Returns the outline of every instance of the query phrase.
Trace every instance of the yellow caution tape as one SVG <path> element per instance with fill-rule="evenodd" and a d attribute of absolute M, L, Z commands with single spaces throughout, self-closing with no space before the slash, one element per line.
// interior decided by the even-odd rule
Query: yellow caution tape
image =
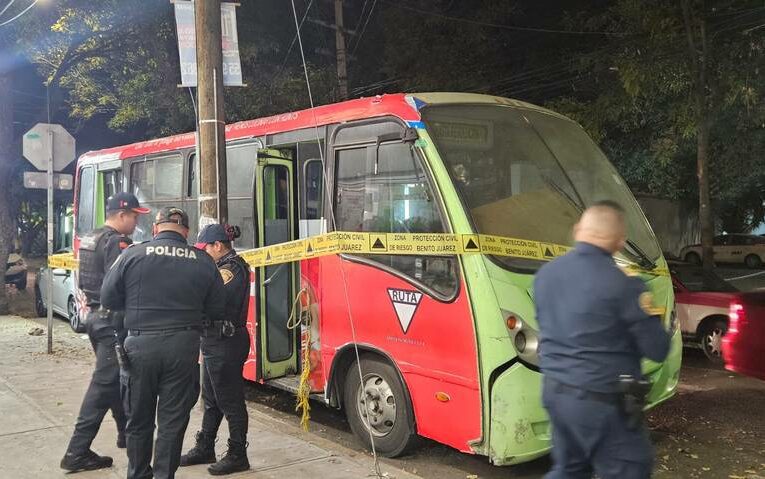
<path fill-rule="evenodd" d="M 552 260 L 570 251 L 572 247 L 556 244 L 522 239 L 479 234 L 423 233 L 374 233 L 352 232 L 334 232 L 325 234 L 243 251 L 238 254 L 253 268 L 298 261 L 336 254 L 375 254 L 396 255 L 441 256 L 480 254 L 544 261 Z M 77 261 L 71 253 L 49 256 L 49 265 L 56 268 L 77 269 Z M 633 273 L 645 273 L 656 275 L 669 276 L 669 271 L 664 269 L 648 271 L 636 265 L 629 264 L 621 267 Z"/>
<path fill-rule="evenodd" d="M 60 254 L 52 255 L 48 257 L 48 266 L 53 269 L 59 269 L 78 270 L 78 260 L 74 258 L 73 253 L 64 253 Z"/>
<path fill-rule="evenodd" d="M 314 258 L 334 254 L 381 254 L 431 256 L 441 256 L 475 254 L 485 254 L 516 257 L 537 260 L 551 260 L 566 253 L 570 248 L 565 246 L 490 235 L 435 233 L 380 233 L 334 232 L 321 235 L 241 252 L 240 256 L 253 267 L 258 267 Z"/>

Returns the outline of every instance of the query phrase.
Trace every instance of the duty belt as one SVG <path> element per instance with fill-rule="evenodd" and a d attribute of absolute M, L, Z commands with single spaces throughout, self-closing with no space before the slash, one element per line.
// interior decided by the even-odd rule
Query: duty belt
<path fill-rule="evenodd" d="M 135 329 L 128 329 L 128 336 L 157 335 L 167 335 L 185 331 L 201 331 L 201 328 L 196 326 L 187 326 L 185 327 L 181 327 L 158 330 L 158 329 L 141 330 Z"/>
<path fill-rule="evenodd" d="M 210 321 L 203 323 L 203 329 L 209 329 L 218 328 L 222 326 L 222 324 L 228 321 L 215 321 L 209 322 Z M 242 328 L 246 328 L 246 325 L 241 325 L 232 323 L 234 327 L 238 329 Z"/>
<path fill-rule="evenodd" d="M 556 381 L 550 380 L 555 391 L 561 393 L 569 393 L 581 399 L 591 400 L 607 404 L 618 405 L 621 403 L 623 395 L 620 393 L 604 393 L 586 390 L 581 388 L 570 386 Z"/>

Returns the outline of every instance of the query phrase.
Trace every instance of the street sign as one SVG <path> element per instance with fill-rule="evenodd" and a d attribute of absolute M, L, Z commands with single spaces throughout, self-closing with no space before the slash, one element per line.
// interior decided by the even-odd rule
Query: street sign
<path fill-rule="evenodd" d="M 24 172 L 24 187 L 30 189 L 47 189 L 48 185 L 48 178 L 46 172 Z M 72 190 L 73 186 L 73 176 L 69 174 L 57 174 L 59 173 L 53 175 L 53 188 L 60 190 Z"/>
<path fill-rule="evenodd" d="M 195 13 L 193 1 L 177 0 L 171 0 L 175 7 L 175 12 L 181 72 L 181 87 L 197 87 L 197 80 L 196 33 L 195 24 Z M 224 86 L 244 86 L 241 67 L 236 16 L 237 3 L 221 3 L 222 76 Z"/>
<path fill-rule="evenodd" d="M 23 136 L 23 155 L 28 160 L 39 170 L 47 170 L 48 155 L 52 154 L 53 158 L 53 167 L 54 171 L 61 171 L 70 163 L 75 159 L 75 140 L 61 125 L 53 124 L 38 123 Z"/>
<path fill-rule="evenodd" d="M 31 188 L 37 187 L 46 189 L 47 195 L 47 249 L 48 257 L 52 256 L 53 252 L 54 225 L 53 218 L 53 191 L 57 184 L 64 189 L 72 189 L 72 175 L 57 175 L 59 180 L 55 180 L 54 171 L 60 171 L 75 159 L 75 139 L 60 125 L 54 124 L 38 123 L 23 136 L 23 155 L 28 160 L 39 170 L 45 171 L 38 173 L 32 172 L 24 175 L 24 183 L 26 187 Z M 53 334 L 52 307 L 47 307 L 47 314 L 47 351 L 51 355 L 53 351 Z M 53 275 L 47 274 L 47 304 L 52 306 Z M 41 186 L 31 186 L 37 184 Z"/>

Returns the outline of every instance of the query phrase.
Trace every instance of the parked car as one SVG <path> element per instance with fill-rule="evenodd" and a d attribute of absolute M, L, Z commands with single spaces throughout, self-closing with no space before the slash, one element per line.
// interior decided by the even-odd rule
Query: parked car
<path fill-rule="evenodd" d="M 84 326 L 80 320 L 76 296 L 76 284 L 75 277 L 70 270 L 60 269 L 53 269 L 52 272 L 53 283 L 52 306 L 53 313 L 61 316 L 67 319 L 72 329 L 76 332 L 84 332 Z M 42 317 L 47 315 L 47 278 L 51 271 L 46 265 L 40 268 L 36 275 L 35 290 L 35 307 L 37 315 Z M 56 252 L 59 253 L 70 253 L 71 249 L 65 249 Z"/>
<path fill-rule="evenodd" d="M 759 290 L 736 295 L 731 301 L 729 311 L 729 328 L 728 333 L 723 340 L 723 357 L 726 369 L 765 380 L 765 290 Z"/>
<path fill-rule="evenodd" d="M 712 271 L 707 271 L 695 265 L 681 262 L 669 262 L 675 295 L 676 311 L 680 328 L 686 342 L 699 345 L 708 359 L 713 362 L 722 362 L 721 353 L 722 340 L 728 329 L 728 314 L 730 302 L 740 290 Z"/>
<path fill-rule="evenodd" d="M 748 234 L 729 234 L 725 235 L 719 235 L 713 238 L 713 252 L 715 261 L 721 263 L 741 263 L 750 268 L 761 268 L 765 259 L 765 237 Z M 702 260 L 700 244 L 696 244 L 687 246 L 681 250 L 680 257 L 687 262 L 698 265 L 700 265 Z"/>
<path fill-rule="evenodd" d="M 25 290 L 27 286 L 27 266 L 23 258 L 19 254 L 13 253 L 8 256 L 6 273 L 5 278 L 5 284 L 14 284 L 17 290 Z"/>

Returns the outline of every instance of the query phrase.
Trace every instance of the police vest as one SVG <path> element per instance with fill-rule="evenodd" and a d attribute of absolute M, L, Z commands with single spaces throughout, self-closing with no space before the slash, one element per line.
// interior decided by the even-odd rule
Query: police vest
<path fill-rule="evenodd" d="M 236 298 L 236 302 L 227 306 L 227 315 L 237 312 L 236 317 L 228 317 L 226 318 L 237 326 L 245 326 L 247 321 L 247 317 L 249 302 L 249 292 L 250 272 L 249 265 L 239 256 L 235 254 L 231 254 L 223 259 L 222 262 L 217 265 L 219 268 L 226 265 L 233 265 L 234 268 L 238 269 L 246 285 L 240 289 L 242 289 L 240 298 Z M 232 309 L 236 306 L 236 310 Z M 225 278 L 223 283 L 226 283 Z"/>
<path fill-rule="evenodd" d="M 79 250 L 79 288 L 85 293 L 89 305 L 100 304 L 100 291 L 105 274 L 105 257 L 104 246 L 110 237 L 119 233 L 110 228 L 102 227 L 92 231 L 81 238 Z"/>

